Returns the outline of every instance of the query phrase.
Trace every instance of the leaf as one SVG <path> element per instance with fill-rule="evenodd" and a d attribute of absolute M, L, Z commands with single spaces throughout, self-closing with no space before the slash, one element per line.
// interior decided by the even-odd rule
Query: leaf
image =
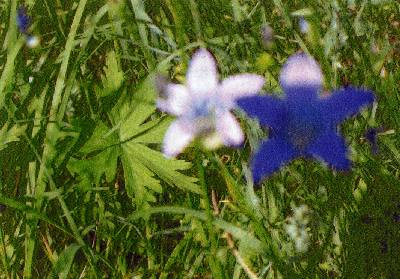
<path fill-rule="evenodd" d="M 110 51 L 106 57 L 106 65 L 104 68 L 104 75 L 101 77 L 103 86 L 102 90 L 97 89 L 101 97 L 107 96 L 117 91 L 121 87 L 124 80 L 124 74 L 120 66 L 115 51 Z"/>
<path fill-rule="evenodd" d="M 188 190 L 200 194 L 201 192 L 198 186 L 194 183 L 197 179 L 190 177 L 175 171 L 188 169 L 191 165 L 190 163 L 180 160 L 171 160 L 166 158 L 159 152 L 151 149 L 141 144 L 129 143 L 124 146 L 124 154 L 128 154 L 136 159 L 147 168 L 160 177 L 164 181 L 170 185 L 173 185 L 180 188 L 184 190 Z"/>
<path fill-rule="evenodd" d="M 363 11 L 365 7 L 365 2 L 363 2 L 363 3 L 355 18 L 353 28 L 354 26 L 354 29 L 356 36 L 360 36 L 364 35 L 367 31 L 365 26 L 362 24 L 364 24 L 361 18 Z"/>
<path fill-rule="evenodd" d="M 1 128 L 0 133 L 0 150 L 6 148 L 7 144 L 11 142 L 19 141 L 19 137 L 23 134 L 26 128 L 26 125 L 21 126 L 15 125 L 10 129 L 8 129 L 8 124 L 6 124 Z"/>
<path fill-rule="evenodd" d="M 309 8 L 302 8 L 304 9 L 300 9 L 295 11 L 290 14 L 293 16 L 302 17 L 311 16 L 313 14 L 313 10 Z"/>
<path fill-rule="evenodd" d="M 255 237 L 253 234 L 239 227 L 220 218 L 214 218 L 212 222 L 214 226 L 227 232 L 231 234 L 235 238 L 244 243 L 254 251 L 258 253 L 264 253 L 268 250 L 268 246 Z M 128 219 L 129 221 L 133 221 L 146 215 L 150 215 L 163 213 L 178 214 L 183 214 L 203 221 L 207 221 L 207 215 L 203 212 L 195 210 L 189 208 L 174 206 L 157 206 L 145 211 L 136 211 L 129 216 Z"/>
<path fill-rule="evenodd" d="M 110 130 L 103 122 L 98 121 L 96 124 L 96 127 L 91 137 L 90 138 L 80 150 L 82 152 L 86 154 L 93 152 L 97 150 L 101 150 L 111 146 L 119 143 L 118 140 L 118 136 L 115 132 L 111 131 Z"/>
<path fill-rule="evenodd" d="M 154 194 L 162 192 L 162 181 L 169 185 L 188 191 L 201 194 L 195 179 L 178 172 L 190 168 L 191 164 L 184 161 L 166 159 L 163 154 L 148 147 L 147 144 L 160 144 L 169 125 L 171 119 L 155 117 L 154 113 L 156 109 L 154 100 L 156 95 L 154 85 L 153 76 L 151 75 L 136 89 L 134 94 L 127 93 L 128 90 L 123 90 L 122 96 L 109 114 L 111 125 L 98 121 L 91 137 L 81 149 L 79 153 L 84 156 L 83 159 L 70 159 L 67 167 L 70 172 L 77 175 L 80 179 L 78 185 L 83 189 L 89 189 L 94 184 L 99 185 L 104 177 L 108 182 L 114 179 L 116 172 L 118 159 L 121 159 L 125 182 L 125 188 L 129 197 L 133 199 L 138 209 L 148 208 L 150 203 L 156 201 Z"/>
<path fill-rule="evenodd" d="M 149 148 L 144 144 L 151 143 L 160 143 L 168 126 L 169 121 L 161 121 L 158 119 L 146 121 L 155 111 L 154 99 L 155 93 L 153 78 L 151 75 L 135 93 L 130 102 L 122 101 L 116 106 L 112 113 L 112 118 L 117 126 L 119 126 L 119 137 L 122 142 L 122 163 L 126 180 L 126 188 L 128 195 L 134 199 L 138 207 L 142 206 L 147 207 L 145 203 L 155 201 L 153 192 L 159 193 L 162 189 L 159 180 L 154 177 L 155 175 L 168 184 L 191 192 L 200 193 L 199 189 L 195 183 L 196 179 L 182 174 L 177 170 L 183 170 L 188 169 L 191 165 L 187 162 L 176 160 L 168 160 L 159 152 Z"/>
<path fill-rule="evenodd" d="M 72 173 L 78 174 L 81 176 L 81 180 L 79 184 L 78 184 L 81 189 L 85 190 L 89 190 L 92 184 L 99 185 L 104 174 L 105 178 L 107 182 L 111 182 L 115 177 L 117 164 L 117 160 L 119 155 L 118 149 L 117 151 L 116 148 L 109 148 L 92 157 L 88 158 L 84 160 L 79 160 L 71 158 L 68 165 L 68 170 Z"/>
<path fill-rule="evenodd" d="M 65 248 L 58 258 L 54 265 L 51 273 L 49 277 L 49 278 L 53 278 L 66 279 L 69 273 L 69 271 L 72 265 L 72 263 L 76 253 L 81 247 L 80 245 L 74 243 Z"/>

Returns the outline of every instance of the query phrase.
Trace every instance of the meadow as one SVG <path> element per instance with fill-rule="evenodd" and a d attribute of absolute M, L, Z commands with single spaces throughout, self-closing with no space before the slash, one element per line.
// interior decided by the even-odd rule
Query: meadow
<path fill-rule="evenodd" d="M 0 278 L 252 278 L 290 279 L 303 278 L 394 279 L 400 277 L 400 2 L 396 0 L 98 0 L 0 0 Z M 305 53 L 317 61 L 323 73 L 322 95 L 349 85 L 370 90 L 376 96 L 373 104 L 364 107 L 337 126 L 349 149 L 350 170 L 338 171 L 320 160 L 297 158 L 254 183 L 254 168 L 251 159 L 264 139 L 271 137 L 271 131 L 238 107 L 231 110 L 246 137 L 239 147 L 224 146 L 209 150 L 198 137 L 178 154 L 165 157 L 164 136 L 176 117 L 159 109 L 164 87 L 167 83 L 186 84 L 191 61 L 198 49 L 207 50 L 215 60 L 220 81 L 234 74 L 253 73 L 265 79 L 260 95 L 284 98 L 285 92 L 280 83 L 280 74 L 287 59 L 297 53 Z M 274 158 L 266 156 L 263 162 L 268 165 Z"/>

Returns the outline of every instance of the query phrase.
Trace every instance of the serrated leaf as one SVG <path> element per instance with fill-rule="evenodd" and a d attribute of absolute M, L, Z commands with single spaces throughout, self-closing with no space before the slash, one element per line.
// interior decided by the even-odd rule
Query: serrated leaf
<path fill-rule="evenodd" d="M 101 96 L 104 97 L 109 95 L 117 91 L 122 85 L 124 78 L 124 74 L 120 66 L 115 51 L 111 51 L 107 54 L 106 59 L 106 65 L 104 68 L 104 74 L 101 79 L 102 79 L 103 89 L 101 90 L 97 90 L 99 91 Z"/>
<path fill-rule="evenodd" d="M 116 172 L 117 162 L 119 155 L 119 148 L 111 147 L 104 150 L 98 154 L 92 157 L 88 158 L 84 160 L 79 160 L 71 158 L 67 166 L 68 169 L 71 173 L 80 175 L 81 181 L 79 184 L 80 188 L 87 190 L 90 189 L 91 184 L 99 185 L 104 174 L 105 179 L 109 182 L 113 180 L 115 176 Z"/>
<path fill-rule="evenodd" d="M 366 27 L 363 24 L 361 17 L 365 6 L 365 2 L 364 2 L 361 7 L 356 16 L 354 22 L 354 29 L 356 36 L 361 36 L 365 34 L 367 30 L 366 31 Z"/>
<path fill-rule="evenodd" d="M 93 133 L 89 140 L 86 143 L 81 149 L 80 151 L 87 154 L 95 151 L 102 150 L 113 145 L 115 145 L 119 143 L 118 134 L 117 136 L 116 130 L 110 132 L 110 128 L 106 126 L 103 122 L 98 121 Z"/>
<path fill-rule="evenodd" d="M 88 188 L 93 184 L 99 184 L 104 176 L 109 181 L 115 177 L 118 159 L 121 158 L 127 194 L 134 200 L 137 207 L 141 209 L 148 208 L 149 203 L 156 201 L 154 194 L 162 192 L 161 180 L 171 186 L 196 193 L 201 193 L 196 183 L 197 179 L 178 172 L 190 168 L 191 164 L 180 160 L 170 160 L 165 158 L 162 153 L 149 148 L 145 144 L 158 144 L 162 142 L 166 128 L 168 128 L 171 118 L 158 118 L 154 113 L 156 109 L 155 104 L 155 92 L 153 76 L 151 75 L 136 89 L 134 94 L 124 93 L 109 114 L 111 125 L 99 121 L 91 137 L 81 149 L 80 153 L 89 157 L 81 160 L 71 159 L 67 166 L 70 172 L 78 175 L 80 180 L 79 185 L 84 188 Z"/>
<path fill-rule="evenodd" d="M 54 265 L 51 273 L 49 277 L 50 278 L 55 278 L 64 279 L 68 278 L 69 271 L 72 265 L 73 260 L 77 252 L 81 247 L 80 245 L 76 244 L 71 244 L 63 250 L 63 251 L 58 258 Z"/>
<path fill-rule="evenodd" d="M 126 189 L 128 196 L 135 200 L 137 208 L 143 209 L 148 208 L 148 202 L 155 202 L 155 197 L 153 196 L 153 192 L 149 191 L 150 189 L 156 192 L 161 192 L 161 186 L 158 180 L 153 177 L 151 172 L 142 164 L 132 156 L 129 156 L 129 154 L 124 154 L 122 161 L 124 168 L 125 181 Z"/>
<path fill-rule="evenodd" d="M 135 13 L 135 16 L 137 20 L 145 21 L 147 22 L 151 22 L 151 19 L 146 12 L 144 4 L 142 0 L 131 0 L 131 4 Z"/>
<path fill-rule="evenodd" d="M 158 119 L 151 121 L 150 121 L 145 124 L 141 125 L 142 129 L 143 130 L 139 130 L 135 137 L 132 140 L 132 142 L 137 143 L 144 143 L 148 144 L 153 143 L 153 144 L 157 143 L 158 144 L 162 143 L 163 137 L 166 131 L 170 125 L 173 119 L 169 118 L 165 118 L 167 119 Z"/>
<path fill-rule="evenodd" d="M 242 22 L 245 16 L 245 10 L 243 6 L 241 6 L 238 0 L 232 0 L 231 5 L 232 5 L 232 9 L 234 20 L 237 22 Z"/>
<path fill-rule="evenodd" d="M 8 124 L 6 124 L 1 128 L 0 133 L 0 150 L 6 148 L 7 144 L 11 142 L 19 141 L 19 137 L 23 134 L 26 128 L 26 125 L 21 126 L 15 125 L 10 129 L 8 129 Z"/>
<path fill-rule="evenodd" d="M 191 165 L 190 163 L 180 160 L 171 160 L 166 158 L 159 152 L 153 150 L 143 145 L 133 143 L 129 143 L 124 146 L 125 153 L 130 154 L 133 156 L 150 170 L 154 173 L 158 175 L 161 179 L 170 185 L 175 186 L 179 188 L 200 194 L 201 192 L 198 186 L 193 183 L 197 180 L 195 178 L 189 177 L 178 172 L 175 170 L 183 170 L 188 169 Z"/>

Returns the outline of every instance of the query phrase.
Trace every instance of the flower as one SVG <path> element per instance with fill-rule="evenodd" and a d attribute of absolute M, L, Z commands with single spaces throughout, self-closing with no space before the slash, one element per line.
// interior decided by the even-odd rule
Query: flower
<path fill-rule="evenodd" d="M 264 78 L 254 74 L 240 74 L 228 77 L 219 83 L 218 80 L 216 64 L 212 54 L 205 49 L 199 49 L 194 54 L 190 62 L 186 76 L 186 85 L 170 83 L 163 84 L 160 96 L 157 102 L 157 107 L 161 110 L 178 117 L 168 129 L 165 135 L 162 150 L 166 157 L 176 157 L 195 137 L 200 136 L 207 147 L 214 147 L 220 143 L 230 146 L 236 146 L 241 144 L 244 140 L 244 136 L 239 124 L 230 111 L 236 104 L 236 99 L 241 97 L 255 95 L 262 87 L 264 83 Z"/>
<path fill-rule="evenodd" d="M 268 24 L 264 24 L 261 29 L 261 33 L 262 41 L 263 45 L 268 48 L 271 47 L 274 39 L 274 32 L 272 28 Z"/>
<path fill-rule="evenodd" d="M 377 127 L 379 128 L 369 128 L 365 133 L 365 138 L 369 143 L 371 146 L 372 151 L 373 155 L 377 155 L 379 150 L 378 145 L 378 137 L 379 133 L 385 132 L 383 131 L 385 130 L 381 127 Z"/>
<path fill-rule="evenodd" d="M 253 156 L 251 165 L 254 180 L 257 184 L 265 177 L 270 175 L 285 164 L 298 157 L 313 157 L 323 161 L 335 169 L 340 170 L 347 170 L 351 167 L 348 157 L 348 150 L 344 140 L 337 130 L 337 126 L 348 117 L 357 113 L 364 106 L 370 104 L 374 101 L 374 94 L 369 90 L 351 87 L 346 87 L 332 92 L 331 96 L 324 98 L 319 97 L 318 94 L 321 90 L 323 77 L 320 67 L 314 59 L 304 54 L 297 54 L 289 57 L 280 74 L 280 83 L 286 94 L 286 99 L 280 99 L 269 96 L 252 96 L 242 98 L 236 102 L 249 116 L 258 118 L 260 124 L 270 128 L 270 139 L 262 142 L 258 150 Z"/>
<path fill-rule="evenodd" d="M 17 11 L 17 13 L 16 20 L 19 31 L 24 35 L 25 35 L 26 43 L 29 48 L 34 48 L 40 45 L 40 38 L 36 36 L 30 34 L 29 30 L 31 23 L 31 19 L 27 12 L 26 8 L 24 6 L 20 6 Z"/>
<path fill-rule="evenodd" d="M 23 6 L 22 6 L 18 8 L 17 13 L 17 25 L 21 33 L 27 34 L 31 23 L 31 20 L 27 13 L 26 8 Z"/>
<path fill-rule="evenodd" d="M 299 20 L 299 25 L 300 31 L 304 34 L 308 33 L 310 29 L 308 21 L 302 17 Z"/>

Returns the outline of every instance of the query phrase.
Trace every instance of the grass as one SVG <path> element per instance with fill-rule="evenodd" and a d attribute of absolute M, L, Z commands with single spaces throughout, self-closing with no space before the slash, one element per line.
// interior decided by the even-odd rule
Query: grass
<path fill-rule="evenodd" d="M 18 33 L 15 17 L 20 2 L 2 0 L 0 13 L 0 278 L 311 278 L 398 278 L 400 274 L 400 110 L 400 4 L 396 1 L 298 1 L 182 0 L 24 1 L 32 19 L 31 34 L 40 37 L 40 45 L 34 49 L 26 46 L 26 35 Z M 199 47 L 206 47 L 216 56 L 221 77 L 242 72 L 253 72 L 266 76 L 265 91 L 280 94 L 278 79 L 280 68 L 289 55 L 301 50 L 313 55 L 322 66 L 327 90 L 350 84 L 367 87 L 376 92 L 378 102 L 357 117 L 347 121 L 340 127 L 352 150 L 353 169 L 347 173 L 335 172 L 317 162 L 297 159 L 255 188 L 249 181 L 248 157 L 265 134 L 256 123 L 238 114 L 248 139 L 243 149 L 223 148 L 211 153 L 191 145 L 177 160 L 168 160 L 159 152 L 164 133 L 172 119 L 156 110 L 154 76 L 161 73 L 178 82 L 183 82 L 190 55 Z M 378 128 L 378 153 L 374 155 L 364 135 L 368 128 Z M 267 24 L 274 30 L 274 42 L 265 46 L 260 30 Z M 302 16 L 309 22 L 310 30 L 305 34 L 300 32 L 299 21 Z"/>

